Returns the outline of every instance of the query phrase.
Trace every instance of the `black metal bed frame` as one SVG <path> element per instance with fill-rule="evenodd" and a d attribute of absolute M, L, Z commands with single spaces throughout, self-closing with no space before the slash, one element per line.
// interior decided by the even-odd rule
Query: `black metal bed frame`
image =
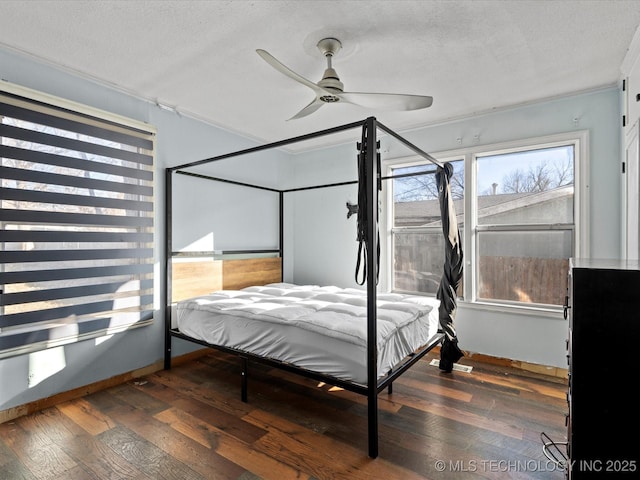
<path fill-rule="evenodd" d="M 228 251 L 222 253 L 277 253 L 283 261 L 283 239 L 284 194 L 288 192 L 358 183 L 357 181 L 321 185 L 285 190 L 281 190 L 183 171 L 184 169 L 238 156 L 275 148 L 360 127 L 362 131 L 362 144 L 358 148 L 364 155 L 364 167 L 366 172 L 366 219 L 377 219 L 378 197 L 377 183 L 382 179 L 377 162 L 377 129 L 381 130 L 391 136 L 414 152 L 438 166 L 442 166 L 437 160 L 379 122 L 372 116 L 364 120 L 313 133 L 197 161 L 165 169 L 165 248 L 166 256 L 164 268 L 165 281 L 162 295 L 165 307 L 165 342 L 164 369 L 171 369 L 172 338 L 178 338 L 239 356 L 241 360 L 241 400 L 247 402 L 248 368 L 249 361 L 265 364 L 367 396 L 368 422 L 368 455 L 372 458 L 378 457 L 378 394 L 387 387 L 391 394 L 393 381 L 444 340 L 444 334 L 440 330 L 422 347 L 408 356 L 391 370 L 378 379 L 377 362 L 377 285 L 378 257 L 370 254 L 366 256 L 367 328 L 367 385 L 343 380 L 288 363 L 256 355 L 249 352 L 213 344 L 192 338 L 172 328 L 172 296 L 171 287 L 173 250 L 172 252 L 172 185 L 174 173 L 271 191 L 279 193 L 280 241 L 279 250 Z M 377 221 L 367 221 L 365 249 L 369 252 L 376 252 L 378 247 Z"/>

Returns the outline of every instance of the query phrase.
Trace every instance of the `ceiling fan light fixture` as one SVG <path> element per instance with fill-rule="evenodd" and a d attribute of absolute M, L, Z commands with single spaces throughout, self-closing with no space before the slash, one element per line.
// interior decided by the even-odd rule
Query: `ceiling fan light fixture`
<path fill-rule="evenodd" d="M 323 102 L 328 103 L 335 103 L 340 101 L 340 98 L 334 95 L 323 95 L 318 98 Z"/>

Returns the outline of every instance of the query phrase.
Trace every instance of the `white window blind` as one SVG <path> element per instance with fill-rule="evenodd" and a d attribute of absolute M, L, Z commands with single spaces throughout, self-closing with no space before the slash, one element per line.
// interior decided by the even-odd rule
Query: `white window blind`
<path fill-rule="evenodd" d="M 147 324 L 153 317 L 153 195 L 154 135 L 152 129 L 134 128 L 132 122 L 118 122 L 0 91 L 0 357 L 67 343 Z"/>

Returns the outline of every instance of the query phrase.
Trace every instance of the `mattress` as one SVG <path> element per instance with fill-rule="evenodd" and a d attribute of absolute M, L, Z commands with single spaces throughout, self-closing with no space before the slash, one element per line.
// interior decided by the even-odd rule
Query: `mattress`
<path fill-rule="evenodd" d="M 224 290 L 179 302 L 176 306 L 177 326 L 181 333 L 210 344 L 223 346 L 284 362 L 332 376 L 339 379 L 367 385 L 367 295 L 363 290 L 331 286 L 297 285 L 286 283 L 277 283 L 264 286 L 254 286 L 239 290 Z M 430 297 L 392 293 L 379 293 L 377 299 L 377 332 L 378 372 L 381 377 L 408 355 L 429 342 L 438 332 L 438 300 Z"/>

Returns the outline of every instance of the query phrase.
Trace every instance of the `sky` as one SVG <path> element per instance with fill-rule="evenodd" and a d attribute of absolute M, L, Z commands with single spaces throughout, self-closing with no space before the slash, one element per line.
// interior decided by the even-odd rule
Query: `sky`
<path fill-rule="evenodd" d="M 490 194 L 493 189 L 492 184 L 497 183 L 496 194 L 505 193 L 505 181 L 508 176 L 518 171 L 524 174 L 545 164 L 553 178 L 556 169 L 561 169 L 569 164 L 571 173 L 573 174 L 574 147 L 571 145 L 554 147 L 502 154 L 482 156 L 478 156 L 477 169 L 477 190 L 480 195 Z M 400 196 L 409 190 L 415 188 L 415 182 L 398 180 L 394 180 L 394 191 L 396 196 Z M 435 167 L 424 165 L 394 169 L 394 174 L 400 174 L 435 169 Z M 463 161 L 452 162 L 454 166 L 454 175 L 463 175 Z M 572 177 L 569 183 L 573 183 Z"/>

